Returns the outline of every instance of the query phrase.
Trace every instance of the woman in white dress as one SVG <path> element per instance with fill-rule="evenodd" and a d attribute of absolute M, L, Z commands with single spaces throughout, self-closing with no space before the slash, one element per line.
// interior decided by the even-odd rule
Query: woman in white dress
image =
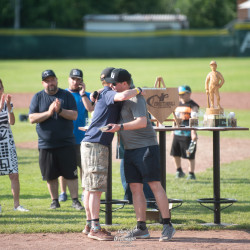
<path fill-rule="evenodd" d="M 20 187 L 18 169 L 18 163 L 15 145 L 12 132 L 10 126 L 15 124 L 15 117 L 13 111 L 13 105 L 11 102 L 11 96 L 8 94 L 4 94 L 4 88 L 1 78 L 0 80 L 0 175 L 9 175 L 14 202 L 14 210 L 17 211 L 25 212 L 29 211 L 19 204 L 19 199 Z M 0 206 L 0 213 L 1 211 L 1 204 Z"/>

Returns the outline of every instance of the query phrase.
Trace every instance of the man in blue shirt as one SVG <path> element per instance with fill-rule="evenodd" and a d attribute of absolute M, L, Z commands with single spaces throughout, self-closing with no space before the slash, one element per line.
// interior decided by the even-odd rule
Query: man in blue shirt
<path fill-rule="evenodd" d="M 106 81 L 106 78 L 111 76 L 112 70 L 115 68 L 105 68 L 101 74 L 101 81 L 104 87 L 102 91 L 99 92 L 92 121 L 81 144 L 81 153 L 83 176 L 83 181 L 82 185 L 85 190 L 84 200 L 87 222 L 84 230 L 83 231 L 88 237 L 97 240 L 112 240 L 115 238 L 111 234 L 100 227 L 99 219 L 100 201 L 102 192 L 106 192 L 107 186 L 108 163 L 109 147 L 112 141 L 114 134 L 112 133 L 104 133 L 99 129 L 110 123 L 118 122 L 121 106 L 121 101 L 127 100 L 138 94 L 138 89 L 133 89 L 118 93 L 112 90 L 110 83 Z M 121 84 L 126 81 L 130 81 L 131 76 L 125 69 L 117 69 L 118 71 L 117 76 L 118 84 Z"/>
<path fill-rule="evenodd" d="M 77 159 L 77 166 L 81 168 L 80 144 L 85 135 L 85 131 L 79 130 L 79 127 L 84 127 L 86 124 L 86 118 L 88 118 L 88 112 L 92 112 L 94 110 L 94 106 L 93 106 L 91 101 L 90 100 L 90 95 L 91 93 L 84 91 L 86 90 L 86 86 L 84 82 L 83 81 L 83 72 L 79 69 L 72 69 L 70 72 L 68 79 L 69 86 L 66 90 L 70 92 L 74 97 L 77 105 L 78 116 L 76 120 L 73 121 L 74 126 L 74 130 L 73 131 L 76 141 L 76 146 L 75 144 L 76 149 Z M 66 188 L 66 182 L 63 177 L 60 177 L 60 181 L 61 193 L 59 197 L 59 201 L 66 201 L 67 199 Z M 80 179 L 82 179 L 82 171 L 80 168 Z"/>

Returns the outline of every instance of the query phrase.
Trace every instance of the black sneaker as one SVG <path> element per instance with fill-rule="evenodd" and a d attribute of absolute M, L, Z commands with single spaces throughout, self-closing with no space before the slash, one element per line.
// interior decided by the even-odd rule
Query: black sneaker
<path fill-rule="evenodd" d="M 59 204 L 58 200 L 53 200 L 50 206 L 50 209 L 53 209 L 60 208 L 60 204 Z"/>
<path fill-rule="evenodd" d="M 182 171 L 177 171 L 176 174 L 175 178 L 178 178 L 176 179 L 180 178 L 184 178 L 185 177 L 185 173 Z"/>
<path fill-rule="evenodd" d="M 77 210 L 83 210 L 84 208 L 81 204 L 79 200 L 73 200 L 72 205 L 72 207 L 76 209 Z"/>

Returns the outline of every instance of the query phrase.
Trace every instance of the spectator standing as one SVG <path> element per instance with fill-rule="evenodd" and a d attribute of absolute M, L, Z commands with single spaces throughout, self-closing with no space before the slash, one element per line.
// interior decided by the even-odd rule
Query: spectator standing
<path fill-rule="evenodd" d="M 28 212 L 29 210 L 20 205 L 19 201 L 20 187 L 19 177 L 18 170 L 18 162 L 16 150 L 12 132 L 10 126 L 15 124 L 15 116 L 13 110 L 13 105 L 11 101 L 11 95 L 7 94 L 4 94 L 4 88 L 1 78 L 0 80 L 0 147 L 0 174 L 1 176 L 5 175 L 9 175 L 9 178 L 11 182 L 11 188 L 13 196 L 14 202 L 14 210 L 22 212 Z M 0 206 L 0 213 L 1 211 L 1 204 Z"/>
<path fill-rule="evenodd" d="M 189 163 L 189 174 L 187 178 L 189 180 L 195 180 L 196 178 L 194 171 L 195 171 L 195 157 L 197 142 L 197 134 L 195 130 L 187 131 L 178 130 L 174 131 L 174 135 L 170 154 L 173 156 L 176 169 L 176 178 L 182 178 L 186 176 L 181 166 L 181 158 L 188 159 Z M 180 99 L 179 105 L 176 109 L 175 112 L 179 114 L 179 115 L 182 120 L 182 125 L 189 126 L 189 119 L 191 116 L 191 112 L 195 112 L 197 113 L 199 109 L 199 105 L 191 99 L 191 89 L 188 85 L 178 87 L 179 95 L 179 101 Z M 188 150 L 191 144 L 194 148 L 192 154 L 187 154 L 187 150 Z"/>
<path fill-rule="evenodd" d="M 62 176 L 67 180 L 67 184 L 72 198 L 72 206 L 78 210 L 84 209 L 78 199 L 78 183 L 75 147 L 75 138 L 73 132 L 73 120 L 77 120 L 77 107 L 76 102 L 72 94 L 65 90 L 58 88 L 58 83 L 57 78 L 53 70 L 46 70 L 42 72 L 42 84 L 44 89 L 34 95 L 31 101 L 29 112 L 29 119 L 32 124 L 36 122 L 36 129 L 38 136 L 39 162 L 41 172 L 43 180 L 47 181 L 48 188 L 52 201 L 50 208 L 55 209 L 60 207 L 60 204 L 58 200 L 58 177 Z"/>
<path fill-rule="evenodd" d="M 79 130 L 79 127 L 84 127 L 86 124 L 86 118 L 88 118 L 88 112 L 92 112 L 94 110 L 94 106 L 93 106 L 91 101 L 90 100 L 90 95 L 91 93 L 86 91 L 86 86 L 84 82 L 83 81 L 83 74 L 82 70 L 78 69 L 72 69 L 70 73 L 68 78 L 69 88 L 65 89 L 68 91 L 74 96 L 77 106 L 78 115 L 76 120 L 73 121 L 74 127 L 74 128 L 73 132 L 76 140 L 76 143 L 75 148 L 76 146 L 77 165 L 80 169 L 80 179 L 82 180 L 81 160 L 80 149 L 80 144 L 83 139 L 85 135 L 85 131 Z M 66 188 L 66 182 L 65 180 L 61 175 L 60 180 L 61 193 L 59 196 L 59 201 L 66 201 L 67 199 Z M 82 197 L 84 196 L 82 192 Z"/>

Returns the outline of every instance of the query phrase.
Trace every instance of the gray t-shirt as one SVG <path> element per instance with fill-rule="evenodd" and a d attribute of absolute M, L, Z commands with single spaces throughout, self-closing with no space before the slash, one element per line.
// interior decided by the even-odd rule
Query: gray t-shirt
<path fill-rule="evenodd" d="M 143 96 L 139 95 L 136 96 L 124 102 L 122 107 L 121 114 L 120 123 L 126 123 L 134 120 L 139 117 L 147 117 L 147 127 L 135 130 L 132 130 L 120 131 L 121 139 L 124 145 L 125 150 L 126 149 L 133 149 L 140 148 L 148 146 L 156 145 L 158 144 L 155 131 L 154 130 L 150 121 L 149 118 L 148 112 L 146 106 L 146 102 Z"/>

